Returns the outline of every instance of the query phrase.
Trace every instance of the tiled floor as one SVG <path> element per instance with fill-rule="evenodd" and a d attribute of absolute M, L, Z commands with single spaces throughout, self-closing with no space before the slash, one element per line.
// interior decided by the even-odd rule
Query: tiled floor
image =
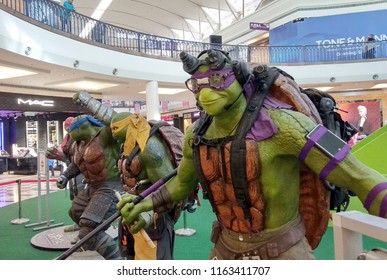
<path fill-rule="evenodd" d="M 47 188 L 49 192 L 55 192 L 59 190 L 56 186 L 56 179 L 59 175 L 59 173 L 54 174 L 57 176 L 49 178 L 49 186 L 47 187 L 45 177 L 41 176 L 40 179 L 40 184 L 39 182 L 37 174 L 33 175 L 24 175 L 8 174 L 8 172 L 4 172 L 3 174 L 0 174 L 0 207 L 3 207 L 7 205 L 21 201 L 38 196 L 40 191 L 41 196 L 47 194 Z M 20 180 L 20 193 L 19 190 L 19 185 L 18 180 Z"/>

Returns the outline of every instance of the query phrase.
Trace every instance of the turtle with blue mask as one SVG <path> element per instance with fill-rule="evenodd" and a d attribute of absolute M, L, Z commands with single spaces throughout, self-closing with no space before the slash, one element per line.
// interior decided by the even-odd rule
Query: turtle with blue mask
<path fill-rule="evenodd" d="M 82 173 L 86 187 L 82 190 L 74 197 L 69 213 L 70 217 L 79 227 L 79 231 L 78 238 L 82 239 L 117 211 L 116 206 L 118 200 L 114 192 L 123 190 L 120 182 L 119 173 L 116 164 L 119 154 L 119 144 L 112 136 L 110 128 L 89 115 L 81 115 L 74 118 L 69 127 L 69 133 L 74 143 L 71 147 L 73 157 L 70 164 L 57 180 L 58 189 L 66 187 L 68 181 Z M 100 231 L 84 244 L 84 249 L 96 251 L 103 257 L 108 260 L 116 260 L 123 259 L 118 246 L 114 239 L 106 232 L 108 226 L 104 230 Z"/>
<path fill-rule="evenodd" d="M 182 156 L 183 133 L 177 128 L 163 121 L 149 120 L 139 114 L 133 114 L 129 112 L 118 112 L 95 99 L 88 92 L 82 91 L 73 96 L 75 103 L 87 108 L 94 116 L 104 124 L 110 126 L 112 137 L 121 145 L 117 166 L 125 192 L 122 197 L 132 199 L 175 170 L 179 163 Z M 136 225 L 130 228 L 126 226 L 119 226 L 119 245 L 123 255 L 128 259 L 143 260 L 168 260 L 173 259 L 174 241 L 174 226 L 185 204 L 185 200 L 169 205 L 165 213 L 155 214 L 151 210 L 145 214 L 138 220 Z M 152 249 L 144 239 L 141 233 L 130 233 L 135 226 L 143 227 L 155 245 Z M 193 202 L 196 198 L 193 194 L 189 200 Z"/>

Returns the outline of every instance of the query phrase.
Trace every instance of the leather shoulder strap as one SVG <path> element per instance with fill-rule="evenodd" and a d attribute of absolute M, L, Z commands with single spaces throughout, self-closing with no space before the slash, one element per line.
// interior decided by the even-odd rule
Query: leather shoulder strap
<path fill-rule="evenodd" d="M 242 207 L 246 219 L 251 219 L 250 209 L 251 203 L 248 193 L 247 179 L 246 174 L 246 144 L 245 140 L 247 133 L 257 119 L 265 98 L 268 93 L 270 87 L 279 74 L 278 70 L 274 68 L 269 68 L 265 65 L 261 65 L 254 68 L 253 73 L 257 79 L 257 83 L 252 96 L 248 103 L 245 111 L 235 133 L 235 138 L 231 145 L 231 172 L 234 190 L 236 198 L 240 207 Z"/>
<path fill-rule="evenodd" d="M 212 121 L 212 117 L 206 114 L 195 129 L 194 131 L 195 133 L 193 142 L 192 146 L 193 152 L 193 159 L 195 167 L 196 174 L 199 180 L 202 190 L 204 199 L 208 199 L 211 203 L 213 200 L 212 195 L 210 191 L 209 190 L 209 186 L 203 172 L 201 165 L 200 154 L 200 150 L 199 146 L 202 141 L 202 137 Z M 213 212 L 215 212 L 214 204 L 210 203 L 212 206 Z"/>
<path fill-rule="evenodd" d="M 250 208 L 251 204 L 248 193 L 246 170 L 246 146 L 245 137 L 248 131 L 258 116 L 267 92 L 268 91 L 260 91 L 257 84 L 255 92 L 244 113 L 240 123 L 236 131 L 234 140 L 231 144 L 231 172 L 235 196 L 240 207 L 242 207 L 246 219 L 251 219 Z"/>

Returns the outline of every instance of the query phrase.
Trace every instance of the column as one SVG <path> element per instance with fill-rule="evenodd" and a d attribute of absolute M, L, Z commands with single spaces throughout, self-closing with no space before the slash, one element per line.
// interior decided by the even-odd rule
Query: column
<path fill-rule="evenodd" d="M 158 86 L 158 82 L 156 81 L 152 81 L 146 84 L 146 98 L 147 118 L 149 120 L 161 120 L 161 117 L 159 109 L 159 105 Z"/>

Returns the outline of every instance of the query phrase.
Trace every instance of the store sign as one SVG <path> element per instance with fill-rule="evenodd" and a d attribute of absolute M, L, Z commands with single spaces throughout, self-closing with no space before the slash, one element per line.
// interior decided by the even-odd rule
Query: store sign
<path fill-rule="evenodd" d="M 161 120 L 164 121 L 173 121 L 173 116 L 169 115 L 167 116 L 161 116 Z"/>
<path fill-rule="evenodd" d="M 39 171 L 40 175 L 44 175 L 46 171 L 47 162 L 46 162 L 47 160 L 45 156 L 45 153 L 43 152 L 39 152 L 38 157 L 39 155 Z"/>
<path fill-rule="evenodd" d="M 19 97 L 17 101 L 18 105 L 25 104 L 32 106 L 36 105 L 46 107 L 53 107 L 54 105 L 54 101 L 48 100 L 35 100 L 27 99 L 29 100 L 24 100 L 20 98 Z"/>
<path fill-rule="evenodd" d="M 250 29 L 255 30 L 269 31 L 270 27 L 269 29 L 269 24 L 265 23 L 250 22 Z"/>

